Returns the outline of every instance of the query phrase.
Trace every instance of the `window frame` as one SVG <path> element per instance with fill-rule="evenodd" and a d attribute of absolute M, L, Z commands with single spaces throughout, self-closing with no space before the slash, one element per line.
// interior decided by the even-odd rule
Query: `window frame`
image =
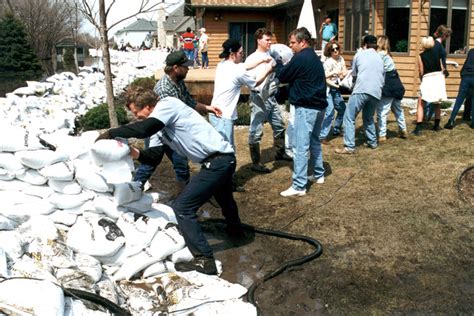
<path fill-rule="evenodd" d="M 345 2 L 343 17 L 344 17 L 344 43 L 340 43 L 344 46 L 344 51 L 350 53 L 355 53 L 362 43 L 362 38 L 366 35 L 363 35 L 362 29 L 363 25 L 364 17 L 367 17 L 368 25 L 370 27 L 371 21 L 370 14 L 372 10 L 371 1 L 369 0 L 349 0 Z M 357 12 L 358 17 L 358 21 L 360 32 L 361 38 L 359 43 L 359 47 L 351 48 L 354 41 L 354 36 L 356 35 L 353 30 L 354 30 L 354 16 L 356 16 L 354 9 L 355 5 L 354 1 L 360 1 L 360 11 Z M 350 1 L 350 9 L 351 13 L 350 24 L 350 32 L 346 32 L 347 24 L 348 18 L 347 20 L 348 5 L 349 1 Z M 365 1 L 367 1 L 368 8 L 367 12 L 369 14 L 365 15 L 364 7 Z M 347 45 L 347 40 L 349 37 L 349 45 Z M 371 30 L 368 27 L 369 35 Z"/>
<path fill-rule="evenodd" d="M 471 27 L 471 23 L 470 23 L 472 15 L 471 9 L 473 0 L 467 0 L 466 17 L 467 23 L 465 23 L 466 26 L 464 42 L 469 49 L 469 43 Z M 447 0 L 448 4 L 447 5 L 447 14 L 446 25 L 451 28 L 452 26 L 452 22 L 453 8 L 454 0 Z M 459 54 L 451 53 L 450 54 L 451 36 L 446 41 L 445 45 L 447 56 L 453 57 L 460 56 L 466 56 L 467 52 Z M 428 30 L 431 30 L 431 13 L 432 7 L 430 4 L 429 15 L 429 19 Z M 434 34 L 428 34 L 432 36 Z"/>
<path fill-rule="evenodd" d="M 411 45 L 412 26 L 413 8 L 412 3 L 413 5 L 413 1 L 409 1 L 409 14 L 408 37 L 407 39 L 408 43 L 407 52 L 397 52 L 391 51 L 391 54 L 397 56 L 406 56 L 410 55 Z M 383 25 L 384 34 L 387 34 L 387 16 L 388 4 L 389 0 L 385 0 L 384 13 L 384 27 Z M 390 43 L 392 49 L 392 43 L 390 38 Z"/>

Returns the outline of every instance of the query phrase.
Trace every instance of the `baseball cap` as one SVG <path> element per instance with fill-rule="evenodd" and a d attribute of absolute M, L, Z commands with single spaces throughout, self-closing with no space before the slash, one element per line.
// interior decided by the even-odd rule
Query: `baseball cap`
<path fill-rule="evenodd" d="M 364 38 L 363 43 L 366 44 L 377 44 L 377 38 L 375 36 L 371 35 L 366 35 Z"/>
<path fill-rule="evenodd" d="M 167 66 L 169 66 L 180 65 L 190 67 L 188 66 L 193 66 L 194 62 L 194 61 L 189 60 L 183 51 L 177 51 L 169 54 L 166 58 L 165 62 Z"/>
<path fill-rule="evenodd" d="M 206 32 L 206 30 L 203 26 L 202 29 L 201 27 L 199 31 L 202 32 Z"/>

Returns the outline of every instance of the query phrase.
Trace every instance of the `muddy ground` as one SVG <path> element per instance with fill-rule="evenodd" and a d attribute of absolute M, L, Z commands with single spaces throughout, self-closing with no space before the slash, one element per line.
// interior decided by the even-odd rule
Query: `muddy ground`
<path fill-rule="evenodd" d="M 263 159 L 273 172 L 265 175 L 253 173 L 250 168 L 246 128 L 236 129 L 238 166 L 237 175 L 247 192 L 234 194 L 243 222 L 260 227 L 310 236 L 322 242 L 324 253 L 320 258 L 292 269 L 266 282 L 257 289 L 255 297 L 264 315 L 304 315 L 467 314 L 471 315 L 474 311 L 474 178 L 472 170 L 463 175 L 458 188 L 458 180 L 463 170 L 474 164 L 474 131 L 466 124 L 459 122 L 455 129 L 438 132 L 425 130 L 422 136 L 404 140 L 396 137 L 396 124 L 390 115 L 388 141 L 374 151 L 363 145 L 364 137 L 359 128 L 357 132 L 357 153 L 352 156 L 341 156 L 334 153 L 334 149 L 342 145 L 342 138 L 332 139 L 329 145 L 323 147 L 326 172 L 326 184 L 311 186 L 306 197 L 282 198 L 278 193 L 291 185 L 291 163 L 273 161 L 271 129 L 266 125 L 263 145 Z M 205 228 L 217 258 L 225 264 L 222 278 L 248 286 L 284 262 L 309 254 L 313 249 L 305 243 L 251 234 L 240 244 L 229 241 L 219 225 L 205 224 Z M 166 157 L 151 180 L 155 189 L 176 193 L 173 171 Z M 221 217 L 219 209 L 208 203 L 200 211 L 203 219 L 207 217 Z M 413 117 L 408 117 L 409 130 L 413 128 Z"/>

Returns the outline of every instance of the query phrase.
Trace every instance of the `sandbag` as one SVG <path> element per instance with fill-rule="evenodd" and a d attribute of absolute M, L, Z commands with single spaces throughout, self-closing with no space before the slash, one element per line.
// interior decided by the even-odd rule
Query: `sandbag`
<path fill-rule="evenodd" d="M 100 174 L 95 172 L 85 164 L 76 164 L 76 180 L 79 184 L 85 188 L 98 192 L 108 192 L 112 191 L 112 186 L 108 185 L 105 178 Z"/>
<path fill-rule="evenodd" d="M 0 180 L 0 190 L 5 191 L 21 191 L 25 189 L 30 186 L 32 185 L 28 183 L 17 179 L 14 179 L 10 180 L 4 181 L 6 180 Z"/>
<path fill-rule="evenodd" d="M 26 243 L 19 232 L 15 231 L 0 231 L 0 246 L 7 254 L 10 258 L 15 259 L 20 258 L 24 254 Z"/>
<path fill-rule="evenodd" d="M 49 196 L 55 192 L 50 186 L 46 185 L 37 186 L 35 185 L 30 185 L 22 190 L 21 192 L 25 194 L 43 198 L 43 199 L 47 199 Z"/>
<path fill-rule="evenodd" d="M 126 145 L 126 140 L 120 139 L 104 139 L 98 141 L 94 143 L 90 149 L 90 154 L 94 162 L 99 166 L 100 166 L 107 162 L 116 161 L 120 160 L 124 158 L 130 153 L 130 149 L 127 143 Z"/>
<path fill-rule="evenodd" d="M 9 270 L 7 264 L 7 258 L 5 250 L 2 248 L 0 248 L 0 277 L 8 278 L 10 275 Z"/>
<path fill-rule="evenodd" d="M 119 218 L 119 216 L 125 212 L 127 212 L 127 208 L 120 206 L 118 206 L 113 199 L 113 196 L 108 197 L 106 196 L 97 196 L 94 200 L 94 207 L 96 212 L 98 213 L 102 213 L 106 214 L 109 218 L 115 219 Z"/>
<path fill-rule="evenodd" d="M 154 200 L 152 195 L 147 193 L 146 193 L 142 195 L 142 197 L 138 200 L 127 203 L 121 205 L 128 210 L 128 211 L 139 214 L 143 214 L 149 211 L 152 207 L 153 202 Z"/>
<path fill-rule="evenodd" d="M 102 165 L 101 175 L 106 179 L 107 183 L 112 184 L 118 184 L 132 181 L 132 171 L 134 171 L 134 167 L 132 157 L 128 156 L 118 161 L 107 162 Z"/>
<path fill-rule="evenodd" d="M 0 152 L 14 152 L 26 150 L 35 150 L 44 148 L 40 143 L 36 132 L 30 131 L 18 126 L 8 126 L 4 126 L 0 127 Z"/>
<path fill-rule="evenodd" d="M 22 238 L 33 239 L 37 239 L 41 240 L 45 242 L 49 240 L 54 240 L 58 238 L 58 232 L 53 221 L 49 217 L 42 215 L 31 216 L 31 219 L 24 223 L 18 228 L 18 232 L 22 233 Z"/>
<path fill-rule="evenodd" d="M 175 252 L 169 256 L 169 260 L 174 263 L 183 262 L 188 262 L 192 261 L 194 257 L 192 253 L 190 251 L 188 247 L 184 247 L 184 248 Z"/>
<path fill-rule="evenodd" d="M 166 260 L 164 260 L 151 265 L 144 270 L 143 273 L 142 277 L 145 278 L 158 275 L 164 273 L 171 272 L 175 272 L 176 270 L 174 266 L 174 263 Z"/>
<path fill-rule="evenodd" d="M 48 186 L 54 190 L 54 191 L 62 194 L 75 195 L 76 195 L 82 192 L 82 187 L 75 181 L 67 181 L 49 180 L 48 182 Z"/>
<path fill-rule="evenodd" d="M 19 159 L 22 164 L 33 169 L 40 169 L 58 162 L 67 160 L 69 158 L 65 154 L 50 150 L 31 150 L 29 151 L 21 151 L 15 152 L 15 156 Z"/>
<path fill-rule="evenodd" d="M 34 315 L 43 316 L 62 316 L 64 309 L 64 297 L 63 290 L 58 286 L 49 281 L 41 281 L 29 279 L 12 279 L 7 281 L 0 283 L 0 306 L 3 310 L 20 311 Z"/>
<path fill-rule="evenodd" d="M 143 215 L 145 215 L 152 218 L 161 217 L 166 219 L 170 222 L 173 223 L 178 224 L 177 221 L 176 216 L 172 208 L 169 206 L 165 204 L 159 203 L 153 203 L 151 209 L 147 212 Z"/>
<path fill-rule="evenodd" d="M 78 218 L 76 223 L 72 226 L 67 235 L 67 245 L 77 252 L 94 256 L 113 256 L 125 243 L 125 239 L 123 234 L 120 230 L 114 223 L 109 221 L 101 222 L 100 221 L 105 219 L 93 218 L 86 218 L 82 216 Z"/>
<path fill-rule="evenodd" d="M 113 196 L 114 194 L 114 199 L 117 205 L 122 205 L 128 203 L 139 200 L 142 196 L 141 182 L 136 181 L 126 182 L 128 183 L 115 184 L 114 189 Z"/>
<path fill-rule="evenodd" d="M 74 178 L 74 172 L 75 172 L 73 163 L 70 161 L 65 161 L 61 162 L 58 162 L 43 168 L 39 170 L 39 173 L 45 177 L 51 180 L 62 181 L 72 181 Z"/>
<path fill-rule="evenodd" d="M 62 224 L 67 226 L 71 226 L 74 225 L 77 219 L 78 215 L 64 210 L 57 210 L 48 216 L 55 224 Z"/>
<path fill-rule="evenodd" d="M 53 193 L 48 199 L 51 204 L 60 209 L 70 209 L 78 207 L 82 205 L 87 201 L 92 199 L 92 197 L 89 193 L 85 192 L 81 192 L 83 193 L 73 195 L 71 194 Z"/>
<path fill-rule="evenodd" d="M 17 222 L 11 219 L 0 214 L 0 230 L 6 231 L 7 230 L 13 230 L 17 228 L 18 224 Z"/>
<path fill-rule="evenodd" d="M 21 164 L 20 160 L 11 153 L 0 153 L 0 175 L 3 175 L 11 177 L 10 179 L 12 179 L 18 175 L 20 175 L 26 171 L 25 167 Z M 4 179 L 2 180 L 6 180 L 8 179 Z"/>
<path fill-rule="evenodd" d="M 47 178 L 40 174 L 37 170 L 33 169 L 28 169 L 23 173 L 16 176 L 19 180 L 32 184 L 37 186 L 45 184 L 48 180 Z"/>

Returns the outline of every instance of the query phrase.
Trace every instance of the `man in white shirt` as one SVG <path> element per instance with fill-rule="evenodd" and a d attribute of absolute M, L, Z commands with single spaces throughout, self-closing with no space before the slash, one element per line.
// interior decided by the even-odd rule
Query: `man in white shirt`
<path fill-rule="evenodd" d="M 201 68 L 206 69 L 209 67 L 208 50 L 208 42 L 209 38 L 204 27 L 203 26 L 200 30 L 201 35 L 199 39 L 199 51 L 201 54 L 202 61 Z"/>
<path fill-rule="evenodd" d="M 263 125 L 267 120 L 273 129 L 274 145 L 276 152 L 275 159 L 291 161 L 291 158 L 285 152 L 285 127 L 279 107 L 275 97 L 276 90 L 271 91 L 270 87 L 278 82 L 273 73 L 266 77 L 263 83 L 251 90 L 250 95 L 250 104 L 251 112 L 249 132 L 249 146 L 252 163 L 251 170 L 262 173 L 268 173 L 271 171 L 260 162 L 260 144 L 263 134 Z M 264 59 L 271 58 L 270 52 L 270 48 L 272 41 L 272 33 L 265 28 L 259 28 L 255 33 L 255 38 L 257 42 L 257 50 L 247 57 L 245 64 L 250 65 L 255 64 L 256 61 Z M 266 71 L 264 64 L 260 64 L 251 70 L 249 72 L 256 78 Z"/>
<path fill-rule="evenodd" d="M 267 75 L 272 71 L 271 58 L 257 60 L 253 65 L 247 65 L 242 63 L 243 55 L 242 45 L 236 40 L 229 39 L 222 44 L 223 50 L 219 57 L 225 59 L 217 65 L 215 76 L 214 91 L 211 106 L 218 106 L 222 112 L 221 118 L 211 114 L 209 116 L 209 121 L 216 129 L 235 149 L 234 134 L 234 122 L 237 118 L 237 106 L 240 95 L 240 88 L 245 85 L 253 89 L 262 83 Z M 253 77 L 247 70 L 254 68 L 265 62 L 265 71 L 257 78 Z M 240 187 L 238 191 L 244 191 Z"/>

